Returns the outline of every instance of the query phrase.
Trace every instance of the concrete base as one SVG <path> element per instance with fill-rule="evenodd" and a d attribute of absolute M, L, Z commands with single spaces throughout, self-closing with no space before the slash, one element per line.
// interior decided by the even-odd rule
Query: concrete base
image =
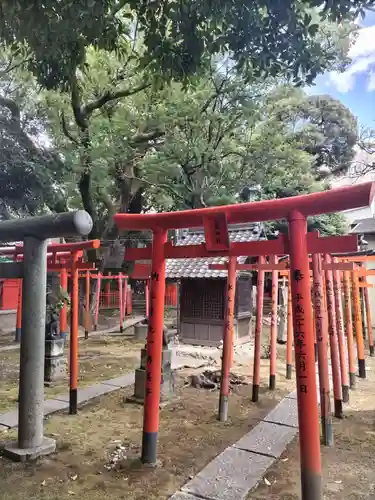
<path fill-rule="evenodd" d="M 145 325 L 139 324 L 134 326 L 134 335 L 136 340 L 141 341 L 146 341 L 147 337 L 148 329 L 148 325 Z"/>
<path fill-rule="evenodd" d="M 56 441 L 50 438 L 44 437 L 43 442 L 40 446 L 34 448 L 22 449 L 18 447 L 18 442 L 14 442 L 9 444 L 4 447 L 3 452 L 4 456 L 14 461 L 20 462 L 36 460 L 39 457 L 48 455 L 56 451 Z"/>

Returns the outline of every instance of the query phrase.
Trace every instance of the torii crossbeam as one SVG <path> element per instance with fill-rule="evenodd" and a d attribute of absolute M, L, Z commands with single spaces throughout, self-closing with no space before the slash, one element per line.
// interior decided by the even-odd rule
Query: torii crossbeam
<path fill-rule="evenodd" d="M 150 317 L 147 344 L 147 358 L 142 457 L 142 462 L 155 464 L 157 456 L 161 370 L 162 336 L 164 317 L 165 274 L 166 258 L 265 255 L 272 254 L 276 255 L 289 254 L 292 291 L 296 368 L 298 409 L 300 440 L 302 500 L 320 500 L 322 496 L 322 479 L 320 449 L 320 438 L 315 369 L 313 321 L 310 296 L 309 259 L 309 241 L 307 235 L 307 216 L 340 211 L 347 209 L 368 206 L 373 200 L 374 186 L 371 182 L 333 190 L 289 198 L 168 213 L 136 214 L 118 214 L 113 218 L 119 229 L 153 230 L 152 248 L 133 250 L 125 254 L 125 260 L 136 260 L 152 258 Z M 228 233 L 228 224 L 265 221 L 284 218 L 288 220 L 289 230 L 289 241 L 278 239 L 272 242 L 230 243 Z M 175 247 L 167 242 L 167 230 L 188 227 L 204 227 L 206 244 L 187 247 Z M 315 253 L 330 253 L 336 250 L 323 245 Z M 270 252 L 270 245 L 279 246 L 279 250 Z"/>

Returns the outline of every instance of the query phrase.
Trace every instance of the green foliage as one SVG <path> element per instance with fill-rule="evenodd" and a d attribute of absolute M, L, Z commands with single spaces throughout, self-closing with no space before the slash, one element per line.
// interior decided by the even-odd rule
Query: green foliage
<path fill-rule="evenodd" d="M 307 97 L 301 89 L 297 89 L 290 86 L 281 86 L 270 95 L 269 110 L 275 117 L 284 123 L 288 122 L 295 135 L 303 146 L 304 150 L 315 157 L 315 169 L 318 176 L 323 177 L 328 173 L 339 174 L 347 171 L 354 157 L 354 147 L 357 143 L 358 133 L 357 120 L 350 111 L 339 101 L 327 95 L 316 95 Z"/>
<path fill-rule="evenodd" d="M 75 0 L 32 2 L 28 0 L 3 0 L 0 9 L 0 38 L 10 44 L 24 47 L 30 69 L 45 88 L 69 88 L 78 68 L 84 69 L 86 62 L 86 49 L 92 47 L 120 53 L 127 50 L 126 42 L 135 31 L 140 33 L 144 44 L 137 66 L 149 68 L 152 73 L 162 74 L 164 80 L 174 78 L 185 80 L 188 75 L 197 74 L 207 67 L 211 56 L 229 54 L 238 69 L 250 78 L 284 75 L 293 78 L 295 82 L 312 81 L 317 74 L 327 69 L 333 62 L 332 45 L 319 38 L 319 28 L 327 19 L 337 21 L 354 17 L 363 8 L 374 3 L 369 0 L 347 0 L 319 2 L 315 0 L 286 0 L 282 2 L 259 0 L 250 2 L 242 0 L 203 0 L 199 2 L 188 0 L 172 0 L 160 2 L 153 0 Z"/>
<path fill-rule="evenodd" d="M 363 2 L 342 1 L 329 4 L 325 12 L 317 9 L 314 1 L 287 1 L 281 9 L 276 2 L 203 1 L 153 2 L 83 0 L 58 2 L 5 1 L 0 6 L 0 33 L 8 45 L 0 65 L 1 96 L 6 91 L 7 102 L 0 100 L 0 119 L 4 125 L 0 138 L 0 178 L 9 189 L 0 189 L 0 201 L 10 214 L 84 207 L 95 221 L 91 237 L 116 238 L 111 216 L 117 212 L 140 212 L 150 210 L 174 210 L 240 202 L 240 192 L 260 184 L 257 196 L 264 200 L 322 189 L 319 168 L 328 150 L 331 170 L 344 170 L 350 159 L 355 123 L 347 109 L 332 100 L 307 97 L 302 89 L 279 84 L 290 78 L 296 83 L 311 81 L 320 70 L 342 68 L 346 61 L 349 33 L 354 30 L 351 22 L 333 23 L 329 19 L 351 18 L 347 7 L 361 7 Z M 15 120 L 14 109 L 22 119 Z"/>
<path fill-rule="evenodd" d="M 63 180 L 62 161 L 58 154 L 49 147 L 45 135 L 45 123 L 43 118 L 40 114 L 40 98 L 36 84 L 31 74 L 22 69 L 19 58 L 12 55 L 9 50 L 0 51 L 0 217 L 7 219 L 15 215 L 36 214 L 45 209 L 55 210 L 66 206 L 58 184 Z"/>

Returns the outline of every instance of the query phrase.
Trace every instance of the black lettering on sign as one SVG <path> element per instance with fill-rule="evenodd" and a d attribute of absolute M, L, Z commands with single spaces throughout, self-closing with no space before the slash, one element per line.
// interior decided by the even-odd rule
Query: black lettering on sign
<path fill-rule="evenodd" d="M 296 347 L 300 350 L 304 349 L 303 348 L 306 344 L 304 342 L 302 338 L 298 338 L 300 339 L 297 339 L 296 343 Z"/>
<path fill-rule="evenodd" d="M 302 372 L 305 372 L 306 370 L 306 362 L 304 358 L 300 358 L 299 361 L 299 367 Z"/>
<path fill-rule="evenodd" d="M 148 364 L 152 364 L 152 356 L 148 355 L 147 358 L 147 362 Z"/>
<path fill-rule="evenodd" d="M 217 244 L 220 244 L 221 240 L 221 234 L 219 222 L 216 218 L 215 220 L 214 227 L 215 235 L 215 239 Z"/>
<path fill-rule="evenodd" d="M 230 291 L 234 288 L 233 287 L 230 283 L 228 286 L 228 291 Z"/>
<path fill-rule="evenodd" d="M 298 282 L 299 281 L 301 281 L 304 277 L 303 273 L 301 273 L 301 271 L 297 269 L 295 271 L 294 269 L 293 275 L 293 279 Z"/>
<path fill-rule="evenodd" d="M 151 389 L 150 388 L 146 388 L 145 390 L 146 396 L 150 396 L 152 393 Z"/>
<path fill-rule="evenodd" d="M 304 310 L 300 304 L 298 304 L 295 308 L 294 310 L 296 315 L 304 314 Z"/>
<path fill-rule="evenodd" d="M 296 322 L 298 332 L 299 331 L 303 330 L 304 325 L 304 321 L 300 319 L 299 318 Z"/>
<path fill-rule="evenodd" d="M 151 275 L 151 279 L 155 281 L 159 281 L 159 274 L 155 272 L 154 271 Z"/>
<path fill-rule="evenodd" d="M 298 303 L 303 300 L 303 296 L 299 293 L 297 293 L 295 297 L 295 298 L 297 302 Z"/>
<path fill-rule="evenodd" d="M 302 393 L 306 393 L 307 395 L 307 385 L 303 384 L 301 385 L 300 386 L 300 392 Z"/>
<path fill-rule="evenodd" d="M 150 382 L 151 382 L 152 378 L 151 379 L 151 375 L 148 371 L 146 377 L 147 375 L 147 381 Z"/>

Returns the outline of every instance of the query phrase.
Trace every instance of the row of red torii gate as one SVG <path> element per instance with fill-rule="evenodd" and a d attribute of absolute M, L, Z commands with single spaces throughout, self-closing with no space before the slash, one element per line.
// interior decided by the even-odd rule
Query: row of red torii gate
<path fill-rule="evenodd" d="M 125 251 L 125 262 L 151 261 L 148 321 L 146 376 L 142 449 L 142 462 L 156 464 L 158 435 L 166 276 L 166 260 L 171 259 L 191 259 L 227 256 L 227 264 L 219 264 L 221 270 L 228 274 L 225 296 L 225 311 L 219 415 L 221 420 L 226 420 L 228 411 L 229 377 L 233 355 L 233 338 L 236 274 L 241 265 L 258 271 L 259 292 L 257 296 L 258 306 L 262 298 L 262 275 L 265 271 L 286 272 L 290 283 L 290 299 L 294 350 L 297 393 L 301 463 L 301 484 L 303 500 L 320 500 L 322 496 L 322 478 L 320 452 L 320 433 L 316 375 L 315 344 L 317 345 L 321 411 L 325 432 L 329 429 L 329 400 L 328 337 L 330 341 L 335 405 L 344 399 L 346 388 L 350 385 L 344 365 L 342 325 L 338 325 L 335 336 L 331 334 L 335 319 L 335 294 L 339 288 L 340 277 L 337 273 L 344 271 L 344 289 L 348 284 L 345 279 L 345 272 L 353 272 L 352 290 L 360 377 L 365 377 L 365 363 L 363 339 L 359 334 L 360 300 L 358 294 L 360 273 L 348 256 L 358 250 L 356 235 L 321 238 L 317 232 L 307 232 L 307 216 L 366 206 L 373 202 L 374 184 L 368 183 L 355 186 L 290 198 L 170 213 L 140 214 L 118 214 L 113 218 L 120 230 L 152 230 L 152 245 L 144 248 L 132 248 Z M 90 271 L 91 265 L 83 261 L 81 252 L 100 246 L 98 240 L 68 244 L 64 247 L 54 246 L 53 259 L 47 257 L 47 269 L 55 271 L 70 268 L 72 275 L 72 300 L 77 306 L 79 271 Z M 230 224 L 267 221 L 276 219 L 288 219 L 288 235 L 271 241 L 235 242 L 230 241 L 228 230 Z M 73 409 L 77 407 L 78 340 L 77 323 L 78 308 L 72 305 L 71 322 L 70 374 Z M 203 226 L 205 241 L 195 245 L 175 245 L 167 239 L 168 230 Z M 257 307 L 253 380 L 253 400 L 257 400 L 259 392 L 259 359 L 262 307 Z M 237 258 L 244 255 L 258 258 L 256 264 L 238 264 Z M 20 422 L 24 419 L 26 432 L 33 435 L 37 432 L 26 425 L 27 415 L 23 415 L 20 403 Z M 345 253 L 344 262 L 332 261 L 331 254 Z M 23 346 L 23 338 L 21 345 L 21 361 L 26 348 L 32 348 L 31 339 Z M 39 421 L 44 415 L 38 411 L 38 439 L 43 428 Z M 64 262 L 58 259 L 58 252 L 69 252 Z M 271 348 L 275 342 L 275 328 L 271 326 Z M 278 263 L 280 256 L 289 256 L 288 260 Z M 275 363 L 275 352 L 271 351 L 271 365 Z M 270 385 L 274 384 L 274 374 L 271 369 Z M 311 270 L 313 278 L 313 297 L 311 293 Z M 12 267 L 14 274 L 19 272 L 18 267 Z"/>

